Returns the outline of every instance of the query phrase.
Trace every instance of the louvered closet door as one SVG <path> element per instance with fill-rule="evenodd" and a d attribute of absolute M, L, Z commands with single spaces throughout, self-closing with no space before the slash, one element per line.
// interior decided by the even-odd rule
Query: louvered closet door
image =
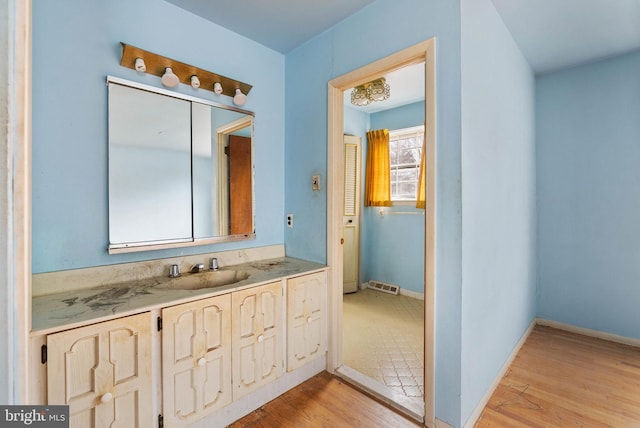
<path fill-rule="evenodd" d="M 343 234 L 344 241 L 343 250 L 343 293 L 349 293 L 357 291 L 359 280 L 359 247 L 360 183 L 361 179 L 360 170 L 360 138 L 346 135 L 344 137 L 345 160 L 344 171 L 344 201 Z"/>

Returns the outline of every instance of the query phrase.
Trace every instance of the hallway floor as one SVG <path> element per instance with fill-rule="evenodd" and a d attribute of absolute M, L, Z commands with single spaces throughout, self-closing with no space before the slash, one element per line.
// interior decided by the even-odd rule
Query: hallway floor
<path fill-rule="evenodd" d="M 408 397 L 424 399 L 424 335 L 423 331 L 424 301 L 401 295 L 393 295 L 370 289 L 365 289 L 352 294 L 343 295 L 343 364 L 385 385 L 396 394 Z"/>

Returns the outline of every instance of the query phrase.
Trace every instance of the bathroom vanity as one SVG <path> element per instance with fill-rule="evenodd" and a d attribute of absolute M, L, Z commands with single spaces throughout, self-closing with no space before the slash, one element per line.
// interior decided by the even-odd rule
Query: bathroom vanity
<path fill-rule="evenodd" d="M 70 405 L 71 427 L 224 427 L 326 368 L 327 331 L 327 266 L 284 256 L 283 244 L 207 254 L 111 265 L 32 275 L 32 329 L 29 355 L 31 404 Z M 108 109 L 108 215 L 109 233 L 106 253 L 117 254 L 255 240 L 254 112 L 162 88 L 107 75 Z M 171 70 L 203 80 L 212 73 L 124 44 L 122 65 L 143 72 L 138 63 L 148 61 L 151 72 Z M 217 75 L 206 87 L 213 91 L 213 81 L 245 96 L 252 87 Z"/>
<path fill-rule="evenodd" d="M 69 404 L 72 427 L 114 426 L 165 427 L 198 426 L 225 426 L 324 369 L 327 335 L 326 318 L 327 268 L 323 265 L 285 256 L 230 265 L 221 264 L 220 270 L 183 274 L 179 277 L 152 276 L 35 296 L 33 300 L 33 330 L 31 344 L 34 357 L 32 368 L 33 404 Z M 172 261 L 163 261 L 161 265 L 168 267 Z M 117 273 L 110 276 L 113 281 L 121 274 Z M 154 266 L 152 272 L 163 267 Z"/>

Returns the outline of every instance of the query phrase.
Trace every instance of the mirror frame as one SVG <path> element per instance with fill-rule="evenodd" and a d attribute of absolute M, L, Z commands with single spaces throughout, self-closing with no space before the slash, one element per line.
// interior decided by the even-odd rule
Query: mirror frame
<path fill-rule="evenodd" d="M 247 234 L 223 235 L 201 238 L 195 238 L 192 230 L 192 237 L 188 240 L 180 240 L 122 243 L 124 244 L 108 244 L 108 254 L 115 254 L 197 246 L 256 239 L 255 226 L 255 164 L 254 133 L 255 113 L 251 111 L 172 91 L 112 76 L 107 76 L 106 85 L 115 84 L 187 101 L 201 104 L 245 114 L 245 116 L 226 125 L 215 129 L 215 137 L 211 140 L 215 141 L 218 154 L 224 154 L 225 148 L 223 142 L 228 134 L 251 125 L 252 193 L 252 217 L 253 231 Z M 218 156 L 218 168 L 217 177 L 226 179 L 227 165 L 222 161 L 223 157 Z M 224 189 L 218 197 L 228 197 L 228 189 Z M 222 165 L 225 170 L 220 170 Z"/>

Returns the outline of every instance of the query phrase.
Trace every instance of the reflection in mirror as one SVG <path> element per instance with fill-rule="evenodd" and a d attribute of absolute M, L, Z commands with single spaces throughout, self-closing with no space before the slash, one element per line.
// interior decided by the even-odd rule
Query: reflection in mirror
<path fill-rule="evenodd" d="M 216 236 L 251 234 L 253 229 L 252 155 L 252 117 L 235 111 L 219 109 L 194 102 L 192 106 L 193 128 L 193 146 L 192 150 L 193 178 L 194 239 Z"/>
<path fill-rule="evenodd" d="M 109 251 L 113 253 L 219 242 L 254 238 L 253 154 L 253 113 L 215 104 L 207 101 L 109 77 Z"/>

